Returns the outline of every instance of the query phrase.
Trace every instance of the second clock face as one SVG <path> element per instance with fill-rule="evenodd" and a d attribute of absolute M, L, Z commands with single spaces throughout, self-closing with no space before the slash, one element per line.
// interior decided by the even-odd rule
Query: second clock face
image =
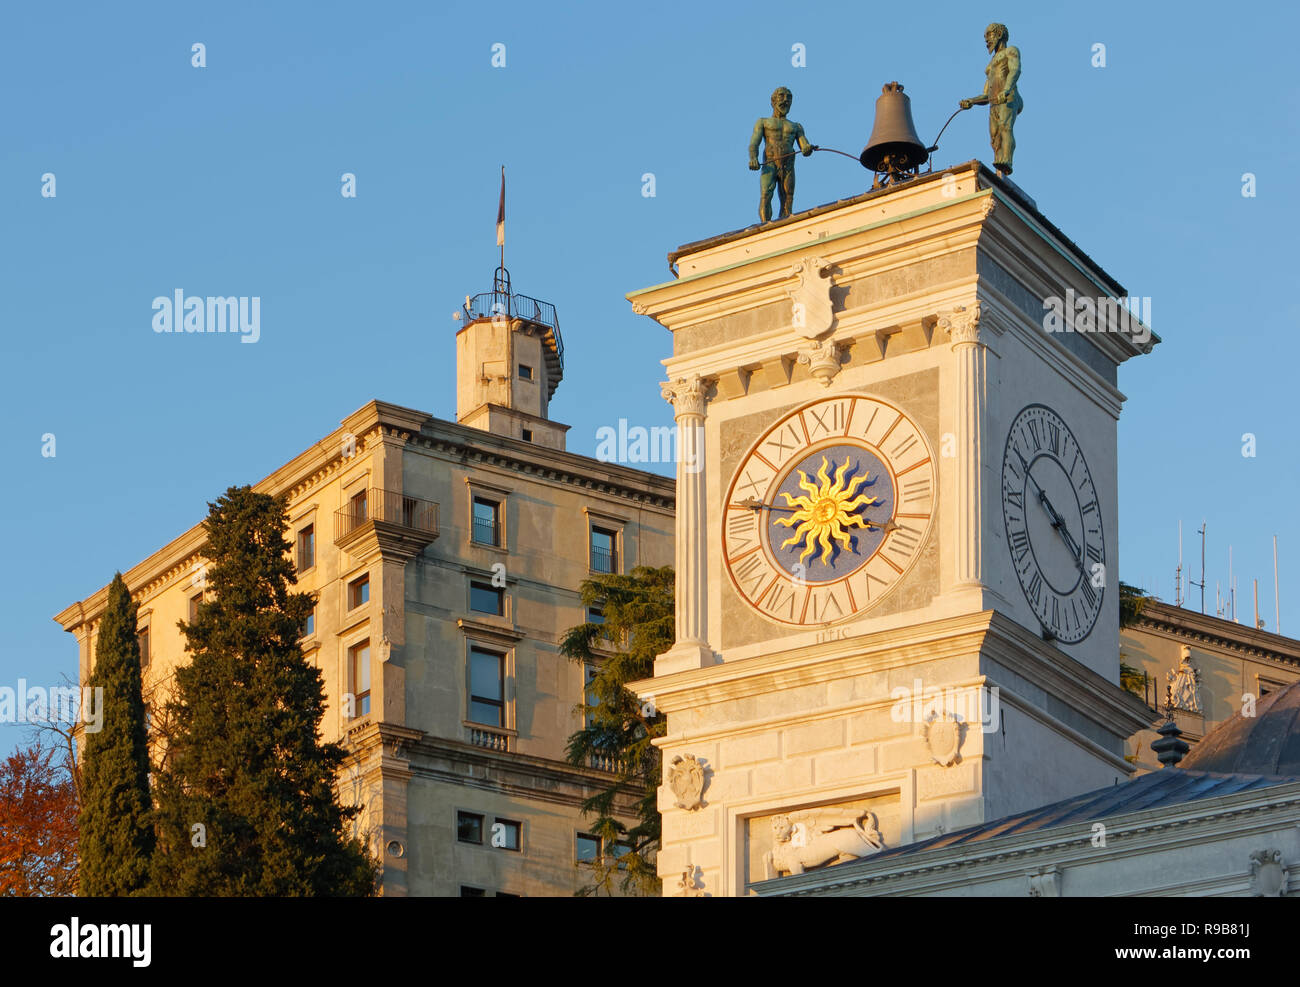
<path fill-rule="evenodd" d="M 1019 582 L 1043 629 L 1064 643 L 1078 643 L 1090 634 L 1102 606 L 1106 573 L 1101 510 L 1095 485 L 1076 438 L 1061 417 L 1047 406 L 1036 404 L 1025 407 L 1015 418 L 1009 431 L 1002 471 L 1002 498 L 1007 539 Z"/>
<path fill-rule="evenodd" d="M 934 458 L 922 429 L 897 407 L 875 397 L 845 396 L 825 399 L 795 411 L 782 418 L 755 443 L 735 473 L 726 497 L 722 532 L 724 563 L 734 587 L 751 606 L 773 621 L 795 625 L 824 625 L 860 616 L 888 593 L 911 567 L 926 542 L 933 514 L 936 483 Z"/>

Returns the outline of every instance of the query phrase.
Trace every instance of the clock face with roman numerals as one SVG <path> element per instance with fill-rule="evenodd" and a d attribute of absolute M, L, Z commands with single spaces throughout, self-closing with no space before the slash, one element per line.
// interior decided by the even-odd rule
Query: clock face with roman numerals
<path fill-rule="evenodd" d="M 724 507 L 722 542 L 725 567 L 738 593 L 765 618 L 787 625 L 821 626 L 863 616 L 904 577 L 927 542 L 934 512 L 936 485 L 935 458 L 922 429 L 899 408 L 875 397 L 849 395 L 824 399 L 788 414 L 765 432 L 751 448 L 732 478 Z"/>
<path fill-rule="evenodd" d="M 1063 643 L 1076 643 L 1089 636 L 1102 606 L 1106 578 L 1102 514 L 1095 485 L 1077 440 L 1058 413 L 1043 405 L 1033 403 L 1018 413 L 1010 428 L 1002 470 L 1002 497 L 1006 532 L 1013 563 L 1025 596 L 1045 631 Z"/>

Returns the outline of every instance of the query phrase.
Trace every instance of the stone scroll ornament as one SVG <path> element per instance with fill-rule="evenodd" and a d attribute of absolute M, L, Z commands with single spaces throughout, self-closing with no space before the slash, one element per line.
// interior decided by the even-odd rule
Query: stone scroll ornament
<path fill-rule="evenodd" d="M 1257 897 L 1280 897 L 1286 895 L 1290 869 L 1284 861 L 1280 850 L 1271 848 L 1252 852 L 1250 856 L 1250 878 L 1252 894 Z"/>
<path fill-rule="evenodd" d="M 693 754 L 675 756 L 667 769 L 668 783 L 676 798 L 674 806 L 690 811 L 699 809 L 703 804 L 702 794 L 705 784 L 705 773 L 703 767 Z"/>

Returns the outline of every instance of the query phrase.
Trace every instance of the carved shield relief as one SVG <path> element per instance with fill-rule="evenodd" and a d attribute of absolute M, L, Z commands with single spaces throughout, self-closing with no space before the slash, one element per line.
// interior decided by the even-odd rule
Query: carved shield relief
<path fill-rule="evenodd" d="M 798 279 L 797 286 L 788 292 L 792 302 L 791 328 L 798 335 L 807 339 L 815 339 L 831 329 L 835 320 L 831 291 L 834 285 L 831 278 L 822 274 L 829 266 L 825 260 L 819 257 L 810 257 L 795 265 L 792 272 Z"/>

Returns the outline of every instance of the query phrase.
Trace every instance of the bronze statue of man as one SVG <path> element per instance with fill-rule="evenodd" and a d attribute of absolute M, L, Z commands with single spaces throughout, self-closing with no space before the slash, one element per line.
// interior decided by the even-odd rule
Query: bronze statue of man
<path fill-rule="evenodd" d="M 764 142 L 764 159 L 761 167 L 759 216 L 761 223 L 771 222 L 771 202 L 773 191 L 777 192 L 780 210 L 778 218 L 785 218 L 791 215 L 795 185 L 795 148 L 796 142 L 804 157 L 809 156 L 814 148 L 807 140 L 802 126 L 786 118 L 792 104 L 792 93 L 787 87 L 779 87 L 771 94 L 772 116 L 761 118 L 755 124 L 749 145 L 749 170 L 760 170 L 758 151 L 760 142 Z"/>
<path fill-rule="evenodd" d="M 1020 53 L 1017 48 L 1008 45 L 1009 33 L 1005 24 L 993 23 L 987 27 L 984 35 L 986 46 L 992 57 L 986 69 L 986 83 L 981 96 L 960 100 L 961 109 L 968 109 L 975 105 L 990 105 L 990 136 L 994 157 L 994 165 L 999 175 L 1004 177 L 1011 174 L 1015 143 L 1013 130 L 1016 119 L 1024 107 L 1017 86 L 1021 71 Z"/>

